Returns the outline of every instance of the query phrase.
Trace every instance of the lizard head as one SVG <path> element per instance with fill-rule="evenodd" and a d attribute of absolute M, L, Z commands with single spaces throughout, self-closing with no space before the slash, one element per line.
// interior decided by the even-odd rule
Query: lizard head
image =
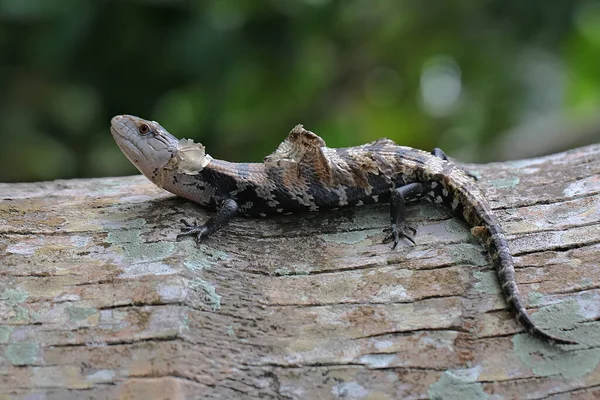
<path fill-rule="evenodd" d="M 205 151 L 205 147 L 188 139 L 177 139 L 158 123 L 129 115 L 121 115 L 111 118 L 111 134 L 124 154 L 143 174 L 157 185 L 163 187 L 166 172 L 174 172 L 192 175 L 198 174 L 212 159 Z"/>

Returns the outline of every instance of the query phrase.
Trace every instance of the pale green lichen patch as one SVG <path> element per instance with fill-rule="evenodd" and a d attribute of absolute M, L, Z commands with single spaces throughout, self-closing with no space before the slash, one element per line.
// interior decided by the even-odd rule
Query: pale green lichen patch
<path fill-rule="evenodd" d="M 206 245 L 202 244 L 198 246 L 192 241 L 187 241 L 180 244 L 187 255 L 183 262 L 186 268 L 191 271 L 198 271 L 209 268 L 221 261 L 225 260 L 229 257 L 225 252 L 218 250 Z"/>
<path fill-rule="evenodd" d="M 12 306 L 22 303 L 28 298 L 28 293 L 19 288 L 14 289 L 10 288 L 6 288 L 0 295 L 0 301 L 4 301 L 7 305 Z"/>
<path fill-rule="evenodd" d="M 116 229 L 108 232 L 106 241 L 111 244 L 120 246 L 125 257 L 129 260 L 134 260 L 137 262 L 144 262 L 159 261 L 168 257 L 174 252 L 175 248 L 174 244 L 169 242 L 151 243 L 143 243 L 141 239 L 142 228 L 147 222 L 143 219 L 139 218 L 131 221 L 127 221 L 121 224 L 120 229 Z"/>
<path fill-rule="evenodd" d="M 39 345 L 37 343 L 27 342 L 22 342 L 20 343 L 14 343 L 7 346 L 4 353 L 5 358 L 13 365 L 32 365 L 36 360 L 39 355 L 40 351 Z"/>
<path fill-rule="evenodd" d="M 478 377 L 481 371 L 481 367 L 477 366 L 472 368 L 460 370 L 449 370 L 445 372 L 436 383 L 429 388 L 428 394 L 432 400 L 471 400 L 490 399 L 489 395 L 483 391 L 483 387 L 481 383 L 477 382 Z"/>
<path fill-rule="evenodd" d="M 382 368 L 388 368 L 397 365 L 398 361 L 398 356 L 395 354 L 368 354 L 360 357 L 360 363 L 371 369 Z"/>
<path fill-rule="evenodd" d="M 292 268 L 288 267 L 279 267 L 274 270 L 275 275 L 280 276 L 288 276 L 293 275 L 293 271 Z"/>
<path fill-rule="evenodd" d="M 183 262 L 184 265 L 189 271 L 197 273 L 203 270 L 210 268 L 219 262 L 228 259 L 227 253 L 203 244 L 197 247 L 194 241 L 189 241 L 180 243 L 187 255 Z M 210 306 L 213 311 L 218 311 L 221 307 L 221 296 L 216 293 L 216 288 L 210 283 L 198 277 L 196 277 L 189 282 L 189 288 L 196 291 L 200 290 L 204 292 L 204 299 Z"/>
<path fill-rule="evenodd" d="M 496 275 L 496 271 L 487 271 L 483 272 L 479 271 L 474 271 L 473 274 L 476 280 L 474 287 L 477 291 L 487 294 L 498 294 L 501 292 Z"/>
<path fill-rule="evenodd" d="M 221 307 L 221 296 L 216 293 L 216 288 L 211 284 L 202 279 L 198 278 L 195 278 L 190 281 L 189 286 L 192 290 L 200 290 L 204 292 L 204 299 L 210 306 L 213 311 L 218 311 Z"/>
<path fill-rule="evenodd" d="M 586 349 L 571 351 L 566 351 L 558 347 L 535 338 L 528 334 L 518 334 L 513 339 L 513 345 L 516 353 L 523 364 L 531 368 L 534 373 L 539 376 L 548 376 L 560 374 L 567 379 L 574 379 L 582 377 L 587 374 L 596 369 L 600 360 L 600 349 Z"/>
<path fill-rule="evenodd" d="M 14 326 L 0 325 L 0 344 L 4 344 L 9 342 L 11 333 L 14 329 Z"/>
<path fill-rule="evenodd" d="M 556 336 L 577 341 L 581 345 L 556 346 L 537 339 L 528 334 L 516 335 L 513 339 L 513 345 L 516 353 L 522 362 L 530 368 L 539 376 L 547 376 L 560 374 L 567 379 L 579 378 L 596 369 L 600 361 L 600 322 L 582 323 L 583 318 L 580 313 L 579 304 L 575 301 L 569 300 L 543 308 L 532 316 L 533 321 L 543 329 Z"/>
<path fill-rule="evenodd" d="M 45 241 L 41 240 L 30 240 L 28 241 L 20 242 L 8 245 L 6 249 L 6 254 L 14 254 L 24 256 L 31 256 L 35 254 L 37 250 L 43 247 Z"/>
<path fill-rule="evenodd" d="M 563 190 L 563 194 L 568 197 L 576 196 L 577 195 L 590 193 L 595 191 L 600 190 L 600 176 L 596 175 L 592 175 L 583 179 L 580 179 L 570 184 Z"/>
<path fill-rule="evenodd" d="M 0 302 L 4 303 L 5 307 L 11 309 L 11 311 L 6 313 L 9 322 L 14 323 L 26 323 L 31 321 L 31 316 L 28 309 L 20 305 L 21 303 L 25 302 L 28 297 L 28 293 L 19 288 L 14 289 L 12 288 L 6 288 L 0 295 Z"/>
<path fill-rule="evenodd" d="M 550 212 L 546 213 L 542 221 L 533 221 L 538 225 L 542 227 L 549 226 L 554 226 L 564 224 L 567 219 L 569 224 L 574 224 L 578 223 L 583 225 L 590 217 L 588 207 L 577 207 L 569 202 L 555 205 L 553 205 Z"/>
<path fill-rule="evenodd" d="M 92 238 L 85 236 L 75 235 L 71 237 L 70 236 L 69 241 L 71 245 L 78 248 L 82 248 L 87 246 L 92 242 Z"/>
<path fill-rule="evenodd" d="M 112 221 L 107 224 L 108 229 L 139 229 L 146 225 L 145 219 L 141 218 L 135 218 L 137 219 L 130 220 L 130 219 L 126 220 Z"/>
<path fill-rule="evenodd" d="M 583 287 L 592 286 L 594 284 L 594 280 L 591 279 L 587 277 L 585 277 L 581 279 L 581 284 Z"/>
<path fill-rule="evenodd" d="M 532 314 L 532 318 L 536 324 L 544 328 L 549 332 L 557 336 L 577 341 L 583 345 L 596 346 L 600 346 L 600 322 L 597 321 L 581 323 L 590 317 L 589 312 L 595 315 L 593 309 L 597 306 L 596 299 L 592 299 L 592 309 L 588 307 L 590 303 L 586 301 L 587 293 L 576 299 L 571 299 L 542 308 L 536 313 Z"/>
<path fill-rule="evenodd" d="M 368 229 L 366 230 L 336 233 L 332 234 L 324 234 L 320 236 L 324 241 L 342 244 L 348 244 L 350 245 L 360 243 L 366 240 L 368 237 L 376 235 L 381 234 L 381 230 L 377 229 Z M 371 244 L 370 240 L 367 244 Z"/>
<path fill-rule="evenodd" d="M 572 329 L 583 319 L 579 312 L 579 307 L 576 301 L 572 300 L 567 300 L 540 309 L 531 316 L 535 323 L 542 327 L 547 327 L 548 330 L 555 329 Z M 556 335 L 562 335 L 561 331 L 557 331 Z M 571 336 L 571 339 L 577 340 L 577 339 Z"/>
<path fill-rule="evenodd" d="M 280 276 L 297 276 L 308 275 L 314 270 L 318 270 L 319 268 L 312 265 L 305 264 L 301 263 L 296 265 L 286 266 L 279 267 L 274 270 L 275 275 Z"/>
<path fill-rule="evenodd" d="M 157 261 L 163 260 L 171 255 L 175 248 L 174 244 L 170 242 L 161 242 L 159 243 L 132 243 L 128 245 L 124 245 L 123 247 L 126 257 L 131 260 L 142 261 L 142 262 Z"/>
<path fill-rule="evenodd" d="M 74 306 L 70 306 L 66 308 L 67 315 L 68 313 L 70 321 L 79 321 L 84 320 L 98 312 L 97 308 L 85 307 Z"/>
<path fill-rule="evenodd" d="M 600 312 L 600 294 L 596 291 L 587 291 L 581 293 L 576 297 L 576 301 L 578 305 L 579 309 L 579 313 L 587 320 L 595 320 Z"/>
<path fill-rule="evenodd" d="M 133 229 L 131 230 L 126 230 L 114 231 L 108 232 L 107 239 L 105 240 L 109 243 L 119 245 L 131 243 L 136 243 L 140 242 L 140 237 L 141 231 L 138 229 Z"/>
<path fill-rule="evenodd" d="M 498 189 L 515 188 L 520 182 L 520 178 L 516 176 L 512 177 L 509 177 L 489 180 L 489 184 L 494 187 Z"/>
<path fill-rule="evenodd" d="M 528 301 L 530 306 L 540 306 L 542 303 L 543 305 L 544 297 L 541 293 L 535 292 L 530 292 L 528 295 Z"/>
<path fill-rule="evenodd" d="M 90 374 L 85 377 L 86 381 L 92 382 L 95 383 L 111 383 L 116 375 L 114 371 L 109 369 L 102 369 Z"/>
<path fill-rule="evenodd" d="M 172 255 L 175 250 L 175 245 L 169 242 L 149 243 L 144 243 L 141 238 L 142 231 L 141 227 L 146 224 L 144 219 L 139 218 L 134 220 L 124 222 L 120 221 L 118 229 L 109 231 L 106 241 L 116 246 L 125 259 L 130 262 L 124 267 L 124 271 L 119 278 L 133 278 L 148 275 L 167 275 L 174 274 L 178 272 L 165 263 L 161 262 Z"/>
<path fill-rule="evenodd" d="M 184 313 L 181 317 L 180 322 L 181 330 L 183 331 L 185 330 L 189 330 L 190 320 L 190 314 L 188 313 Z"/>
<path fill-rule="evenodd" d="M 138 263 L 134 263 L 123 268 L 124 272 L 119 275 L 119 278 L 124 279 L 139 278 L 139 277 L 151 275 L 151 276 L 164 275 L 174 275 L 179 272 L 165 263 L 161 262 L 140 262 Z"/>
<path fill-rule="evenodd" d="M 482 251 L 482 247 L 477 244 L 462 243 L 448 247 L 451 256 L 454 261 L 469 265 L 476 266 L 483 266 L 488 264 L 485 255 Z"/>
<path fill-rule="evenodd" d="M 205 254 L 215 261 L 219 261 L 226 260 L 228 257 L 227 253 L 209 246 L 202 244 L 199 246 L 195 246 L 194 244 L 194 248 L 198 249 Z"/>
<path fill-rule="evenodd" d="M 19 305 L 14 305 L 12 308 L 12 313 L 9 314 L 8 322 L 15 323 L 21 324 L 24 323 L 31 323 L 33 318 L 37 317 L 35 314 L 30 312 L 27 308 Z"/>
<path fill-rule="evenodd" d="M 346 382 L 335 385 L 331 388 L 331 393 L 335 398 L 352 399 L 368 399 L 370 392 L 365 387 L 354 381 Z"/>

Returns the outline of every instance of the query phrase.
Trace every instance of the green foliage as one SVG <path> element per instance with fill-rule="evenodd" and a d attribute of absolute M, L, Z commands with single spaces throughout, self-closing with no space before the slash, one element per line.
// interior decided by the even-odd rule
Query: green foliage
<path fill-rule="evenodd" d="M 211 156 L 236 161 L 259 161 L 273 150 L 295 124 L 300 123 L 321 135 L 333 147 L 356 145 L 385 136 L 405 145 L 429 149 L 437 145 L 462 160 L 486 161 L 498 157 L 493 148 L 503 132 L 541 116 L 564 115 L 579 119 L 596 115 L 600 105 L 600 8 L 595 1 L 489 0 L 484 2 L 423 0 L 272 0 L 268 1 L 116 0 L 0 0 L 0 181 L 23 181 L 136 173 L 111 138 L 108 127 L 112 115 L 129 113 L 158 121 L 177 137 L 189 137 L 206 145 Z"/>

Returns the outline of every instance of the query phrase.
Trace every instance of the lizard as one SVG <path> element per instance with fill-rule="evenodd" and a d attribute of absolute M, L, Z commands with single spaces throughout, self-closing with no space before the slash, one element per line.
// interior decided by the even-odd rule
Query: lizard
<path fill-rule="evenodd" d="M 203 224 L 197 225 L 181 220 L 184 225 L 177 237 L 194 236 L 198 243 L 225 226 L 235 216 L 265 217 L 272 215 L 380 203 L 389 203 L 390 224 L 383 242 L 392 244 L 394 250 L 402 238 L 414 243 L 415 229 L 406 223 L 405 204 L 425 200 L 448 207 L 472 226 L 472 233 L 480 239 L 491 256 L 506 301 L 523 327 L 535 337 L 557 344 L 578 344 L 574 341 L 556 337 L 538 328 L 527 313 L 517 287 L 513 259 L 504 233 L 488 202 L 473 176 L 449 160 L 439 147 L 430 152 L 398 145 L 390 139 L 384 138 L 357 147 L 329 148 L 321 137 L 299 125 L 295 126 L 286 138 L 273 153 L 265 157 L 263 163 L 237 163 L 214 159 L 207 153 L 204 146 L 189 139 L 177 139 L 158 123 L 129 115 L 119 115 L 111 119 L 111 133 L 121 150 L 142 174 L 159 187 L 217 212 Z"/>

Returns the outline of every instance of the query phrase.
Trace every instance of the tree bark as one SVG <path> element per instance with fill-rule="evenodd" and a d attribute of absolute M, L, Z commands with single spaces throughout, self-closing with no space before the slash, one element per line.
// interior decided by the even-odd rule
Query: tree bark
<path fill-rule="evenodd" d="M 448 210 L 424 203 L 408 207 L 408 219 L 417 229 L 416 246 L 404 241 L 395 251 L 381 242 L 388 219 L 388 205 L 256 220 L 239 218 L 197 248 L 191 239 L 176 242 L 180 218 L 205 220 L 210 214 L 161 190 L 141 176 L 0 185 L 0 395 L 20 399 L 36 395 L 49 399 L 92 398 L 165 398 L 388 399 L 407 398 L 496 399 L 529 398 L 535 399 L 594 398 L 600 395 L 600 144 L 546 157 L 515 162 L 464 166 L 480 175 L 479 182 L 505 229 L 516 265 L 519 289 L 535 321 L 549 332 L 579 341 L 576 346 L 552 346 L 525 334 L 506 307 L 488 256 L 462 220 L 451 216 Z"/>

